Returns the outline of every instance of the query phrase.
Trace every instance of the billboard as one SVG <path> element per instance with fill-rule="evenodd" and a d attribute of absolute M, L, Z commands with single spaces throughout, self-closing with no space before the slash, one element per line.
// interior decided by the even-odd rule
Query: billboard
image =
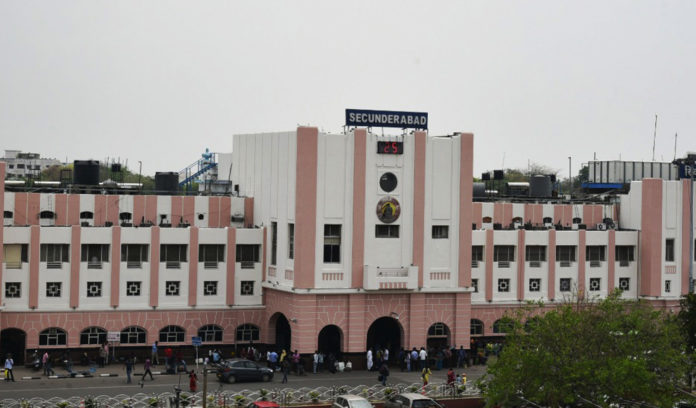
<path fill-rule="evenodd" d="M 424 112 L 411 112 L 389 111 L 373 110 L 351 109 L 346 109 L 346 126 L 377 127 L 412 128 L 419 129 L 428 129 L 428 113 Z"/>

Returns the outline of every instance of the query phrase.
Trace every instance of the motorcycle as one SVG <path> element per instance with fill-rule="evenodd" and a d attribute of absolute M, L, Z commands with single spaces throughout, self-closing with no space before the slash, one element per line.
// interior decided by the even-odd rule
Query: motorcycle
<path fill-rule="evenodd" d="M 38 350 L 35 350 L 28 358 L 26 364 L 25 363 L 26 368 L 30 368 L 36 371 L 40 370 L 42 367 L 42 363 L 41 358 L 38 352 Z"/>

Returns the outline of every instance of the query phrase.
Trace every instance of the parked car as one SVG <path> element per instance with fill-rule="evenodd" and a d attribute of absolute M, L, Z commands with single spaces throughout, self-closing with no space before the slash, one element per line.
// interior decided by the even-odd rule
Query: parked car
<path fill-rule="evenodd" d="M 366 399 L 357 395 L 347 394 L 337 396 L 335 400 L 332 405 L 332 408 L 374 408 L 372 404 Z"/>
<path fill-rule="evenodd" d="M 404 393 L 397 395 L 384 403 L 384 408 L 444 408 L 443 405 L 428 397 L 417 393 Z"/>
<path fill-rule="evenodd" d="M 244 359 L 232 359 L 224 361 L 217 366 L 217 376 L 220 381 L 231 383 L 239 381 L 261 381 L 268 382 L 272 380 L 274 373 L 270 368 L 260 365 L 252 361 Z"/>
<path fill-rule="evenodd" d="M 275 402 L 269 401 L 255 401 L 246 406 L 248 407 L 246 408 L 279 408 L 279 404 Z"/>

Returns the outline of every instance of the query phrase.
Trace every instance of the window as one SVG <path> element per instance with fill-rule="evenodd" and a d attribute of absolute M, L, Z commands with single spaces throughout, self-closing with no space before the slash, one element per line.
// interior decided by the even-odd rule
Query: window
<path fill-rule="evenodd" d="M 601 278 L 590 278 L 589 283 L 589 290 L 592 291 L 600 291 L 601 287 Z"/>
<path fill-rule="evenodd" d="M 49 269 L 59 269 L 63 266 L 60 264 L 69 262 L 69 244 L 41 244 L 40 249 L 40 262 L 46 262 Z"/>
<path fill-rule="evenodd" d="M 13 217 L 13 212 L 11 211 L 5 210 L 3 211 L 4 219 L 12 219 Z"/>
<path fill-rule="evenodd" d="M 515 246 L 509 245 L 495 245 L 494 248 L 494 262 L 515 262 L 514 254 L 515 256 Z"/>
<path fill-rule="evenodd" d="M 507 319 L 503 318 L 498 320 L 493 323 L 493 333 L 507 333 L 511 331 L 512 329 L 512 322 Z"/>
<path fill-rule="evenodd" d="M 674 253 L 674 239 L 669 238 L 671 239 L 666 239 L 665 244 L 665 261 L 670 262 L 674 262 L 675 258 Z"/>
<path fill-rule="evenodd" d="M 101 269 L 102 265 L 102 262 L 109 262 L 109 244 L 81 244 L 81 262 L 88 262 L 88 269 Z"/>
<path fill-rule="evenodd" d="M 546 246 L 539 246 L 527 245 L 525 251 L 525 258 L 527 262 L 529 262 L 531 267 L 536 267 L 540 266 L 540 262 L 546 262 Z"/>
<path fill-rule="evenodd" d="M 80 212 L 80 219 L 93 219 L 93 212 L 87 211 L 82 211 L 84 212 Z"/>
<path fill-rule="evenodd" d="M 399 225 L 388 225 L 380 224 L 376 225 L 375 232 L 375 238 L 399 238 Z"/>
<path fill-rule="evenodd" d="M 80 345 L 100 345 L 105 343 L 107 334 L 106 330 L 98 327 L 89 327 L 81 332 L 80 337 Z"/>
<path fill-rule="evenodd" d="M 141 294 L 141 282 L 139 281 L 127 281 L 126 290 L 126 296 L 140 296 Z"/>
<path fill-rule="evenodd" d="M 149 252 L 149 245 L 145 244 L 121 244 L 121 262 L 126 262 L 129 269 L 137 269 L 141 268 L 143 262 L 148 262 Z"/>
<path fill-rule="evenodd" d="M 448 232 L 449 226 L 445 225 L 433 225 L 432 228 L 432 238 L 435 239 L 447 239 L 448 237 Z"/>
<path fill-rule="evenodd" d="M 289 223 L 288 226 L 288 259 L 294 259 L 294 223 Z"/>
<path fill-rule="evenodd" d="M 203 342 L 222 342 L 223 331 L 221 327 L 216 325 L 206 325 L 198 329 L 198 337 L 200 337 Z"/>
<path fill-rule="evenodd" d="M 241 263 L 241 269 L 254 269 L 254 264 L 259 262 L 260 258 L 260 245 L 248 244 L 237 244 L 236 247 L 236 262 Z"/>
<path fill-rule="evenodd" d="M 217 295 L 217 287 L 218 282 L 216 281 L 204 281 L 203 292 L 204 296 L 212 296 Z"/>
<path fill-rule="evenodd" d="M 21 269 L 23 263 L 28 262 L 28 244 L 5 244 L 3 247 L 4 257 L 4 261 L 6 269 Z"/>
<path fill-rule="evenodd" d="M 165 290 L 166 297 L 167 296 L 179 296 L 180 290 L 180 282 L 178 281 L 166 281 Z"/>
<path fill-rule="evenodd" d="M 166 269 L 179 269 L 181 262 L 187 262 L 187 244 L 162 244 L 160 254 L 160 262 L 166 262 Z"/>
<path fill-rule="evenodd" d="M 54 212 L 53 211 L 45 210 L 40 212 L 39 217 L 41 219 L 55 219 L 56 217 Z"/>
<path fill-rule="evenodd" d="M 619 278 L 619 288 L 624 291 L 626 291 L 630 290 L 630 278 L 625 277 L 623 278 Z"/>
<path fill-rule="evenodd" d="M 236 341 L 259 341 L 259 329 L 257 326 L 250 324 L 242 324 L 236 328 Z"/>
<path fill-rule="evenodd" d="M 535 278 L 531 279 L 529 279 L 529 291 L 532 292 L 539 292 L 541 288 L 541 279 Z"/>
<path fill-rule="evenodd" d="M 271 222 L 271 262 L 270 260 L 271 265 L 276 265 L 277 263 L 277 222 Z"/>
<path fill-rule="evenodd" d="M 18 163 L 17 165 L 17 169 L 23 169 L 25 168 L 25 164 L 21 163 Z"/>
<path fill-rule="evenodd" d="M 240 292 L 240 294 L 246 296 L 250 296 L 254 294 L 254 281 L 241 281 Z"/>
<path fill-rule="evenodd" d="M 326 224 L 324 227 L 324 252 L 323 259 L 324 263 L 340 263 L 341 232 L 341 225 L 333 224 Z"/>
<path fill-rule="evenodd" d="M 142 328 L 135 326 L 130 326 L 121 331 L 120 338 L 120 344 L 146 344 L 146 331 Z"/>
<path fill-rule="evenodd" d="M 484 247 L 480 245 L 474 245 L 476 246 L 472 246 L 472 261 L 482 262 L 484 259 Z"/>
<path fill-rule="evenodd" d="M 572 262 L 576 262 L 576 246 L 556 246 L 556 261 L 559 262 L 561 267 L 566 266 L 570 266 Z"/>
<path fill-rule="evenodd" d="M 498 279 L 498 292 L 509 292 L 510 290 L 510 279 Z"/>
<path fill-rule="evenodd" d="M 46 285 L 46 297 L 61 297 L 61 294 L 62 282 L 47 282 Z"/>
<path fill-rule="evenodd" d="M 473 279 L 471 280 L 472 284 L 472 288 L 474 289 L 474 293 L 478 293 L 479 289 L 478 284 L 478 279 Z"/>
<path fill-rule="evenodd" d="M 178 326 L 170 325 L 160 330 L 159 341 L 162 342 L 183 342 L 185 338 L 185 333 L 184 329 Z"/>
<path fill-rule="evenodd" d="M 559 288 L 560 292 L 570 292 L 571 288 L 571 279 L 569 278 L 561 278 L 560 281 Z"/>
<path fill-rule="evenodd" d="M 20 298 L 21 296 L 21 282 L 6 282 L 5 285 L 5 297 L 8 298 Z"/>
<path fill-rule="evenodd" d="M 477 319 L 471 319 L 470 322 L 470 335 L 483 335 L 484 333 L 484 327 L 483 322 Z"/>
<path fill-rule="evenodd" d="M 586 246 L 586 261 L 590 262 L 590 267 L 597 267 L 601 265 L 601 262 L 605 261 L 605 246 Z"/>
<path fill-rule="evenodd" d="M 102 295 L 102 282 L 87 282 L 87 297 L 101 297 Z"/>
<path fill-rule="evenodd" d="M 204 263 L 204 269 L 217 269 L 219 262 L 224 262 L 225 256 L 224 254 L 225 250 L 225 245 L 219 244 L 203 244 L 199 246 L 199 257 L 198 261 Z"/>
<path fill-rule="evenodd" d="M 671 280 L 666 280 L 665 283 L 665 293 L 670 293 L 671 291 Z"/>
<path fill-rule="evenodd" d="M 431 325 L 428 330 L 427 337 L 444 337 L 446 338 L 449 334 L 449 328 L 445 324 L 441 322 L 438 322 Z"/>
<path fill-rule="evenodd" d="M 123 222 L 130 222 L 132 218 L 132 214 L 129 212 L 123 212 L 119 213 L 119 220 Z"/>
<path fill-rule="evenodd" d="M 621 266 L 628 266 L 629 263 L 634 261 L 634 246 L 615 246 L 615 260 L 619 262 Z"/>
<path fill-rule="evenodd" d="M 57 328 L 48 328 L 39 333 L 39 346 L 67 345 L 67 334 L 64 330 Z"/>

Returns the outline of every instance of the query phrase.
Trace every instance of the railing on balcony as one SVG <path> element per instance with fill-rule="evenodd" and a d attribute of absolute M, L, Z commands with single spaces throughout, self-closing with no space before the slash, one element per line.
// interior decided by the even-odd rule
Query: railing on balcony
<path fill-rule="evenodd" d="M 130 269 L 138 269 L 142 268 L 142 262 L 140 261 L 127 261 L 127 268 Z"/>
<path fill-rule="evenodd" d="M 60 261 L 49 261 L 47 262 L 46 262 L 48 270 L 49 269 L 61 269 L 62 267 L 62 262 Z"/>
<path fill-rule="evenodd" d="M 181 262 L 179 261 L 167 261 L 166 264 L 166 269 L 180 269 L 181 265 Z"/>
<path fill-rule="evenodd" d="M 590 263 L 590 267 L 601 267 L 601 261 L 597 260 L 591 260 Z"/>
<path fill-rule="evenodd" d="M 620 260 L 619 263 L 620 266 L 623 267 L 628 267 L 630 263 L 630 261 L 626 260 Z"/>
<path fill-rule="evenodd" d="M 218 267 L 218 261 L 204 261 L 204 269 L 217 269 Z"/>
<path fill-rule="evenodd" d="M 498 267 L 501 268 L 510 268 L 510 262 L 508 261 L 498 261 Z"/>
<path fill-rule="evenodd" d="M 240 262 L 241 266 L 241 269 L 254 269 L 256 261 L 242 261 Z"/>
<path fill-rule="evenodd" d="M 87 264 L 88 269 L 102 269 L 102 262 L 100 261 L 89 261 Z"/>
<path fill-rule="evenodd" d="M 475 260 L 472 260 L 471 265 L 472 268 L 478 268 L 479 264 L 479 261 Z"/>
<path fill-rule="evenodd" d="M 540 268 L 541 266 L 541 261 L 529 261 L 529 267 L 532 268 Z"/>
<path fill-rule="evenodd" d="M 20 261 L 6 261 L 5 264 L 5 268 L 8 269 L 21 269 L 22 265 L 22 262 Z"/>
<path fill-rule="evenodd" d="M 413 290 L 418 288 L 418 267 L 414 266 L 387 268 L 368 265 L 364 267 L 363 287 L 367 290 L 382 290 L 386 289 L 403 290 Z"/>

